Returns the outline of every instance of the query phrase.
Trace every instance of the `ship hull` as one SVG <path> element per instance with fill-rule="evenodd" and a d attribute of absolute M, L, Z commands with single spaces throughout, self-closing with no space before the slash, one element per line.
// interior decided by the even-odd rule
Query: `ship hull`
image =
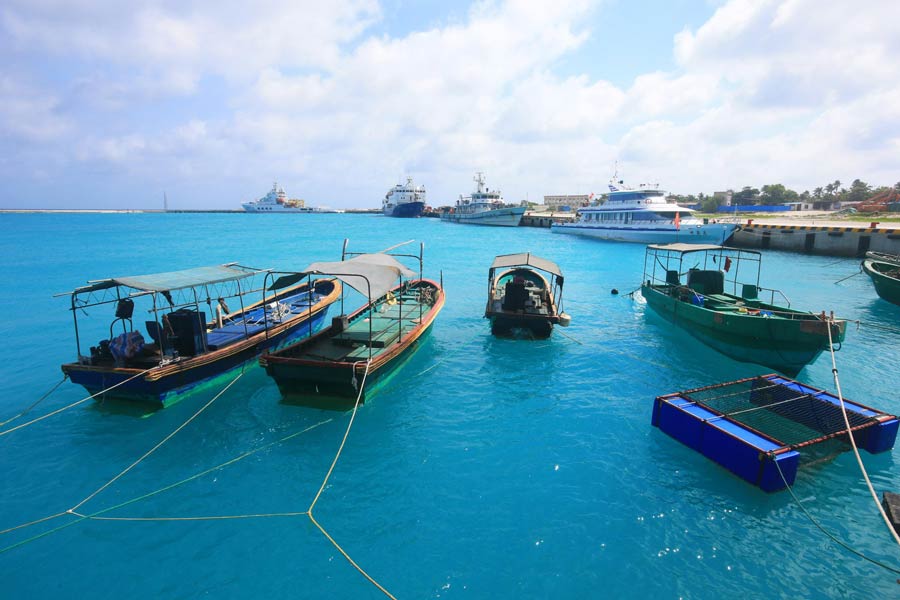
<path fill-rule="evenodd" d="M 441 220 L 454 223 L 478 225 L 514 227 L 518 226 L 526 209 L 523 207 L 516 207 L 512 208 L 505 208 L 473 213 L 462 213 L 456 212 L 441 214 Z"/>
<path fill-rule="evenodd" d="M 424 210 L 424 202 L 409 202 L 407 203 L 400 204 L 390 208 L 386 208 L 382 211 L 385 216 L 401 218 L 413 218 L 420 217 Z"/>
<path fill-rule="evenodd" d="M 552 223 L 551 232 L 578 235 L 603 240 L 653 244 L 682 243 L 709 244 L 722 244 L 726 242 L 737 228 L 737 225 L 719 223 L 696 225 L 682 225 L 678 230 L 674 226 L 670 227 L 647 228 L 643 227 L 618 227 L 582 224 L 578 223 Z"/>

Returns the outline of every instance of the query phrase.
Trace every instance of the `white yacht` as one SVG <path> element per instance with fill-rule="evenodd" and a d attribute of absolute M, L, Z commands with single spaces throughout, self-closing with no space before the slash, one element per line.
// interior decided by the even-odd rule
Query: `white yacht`
<path fill-rule="evenodd" d="M 478 172 L 474 178 L 478 188 L 469 196 L 461 196 L 454 207 L 442 213 L 440 218 L 444 221 L 468 224 L 517 227 L 525 211 L 526 207 L 509 207 L 504 204 L 500 190 L 489 190 L 485 185 L 483 173 Z"/>
<path fill-rule="evenodd" d="M 303 199 L 288 199 L 283 187 L 278 186 L 277 181 L 271 190 L 263 197 L 254 201 L 249 201 L 242 204 L 243 209 L 248 212 L 274 212 L 305 213 L 338 213 L 344 211 L 331 209 L 323 207 L 307 207 Z"/>
<path fill-rule="evenodd" d="M 576 221 L 569 223 L 552 223 L 551 232 L 573 234 L 607 240 L 660 244 L 676 242 L 722 244 L 730 237 L 737 227 L 735 223 L 712 222 L 692 216 L 695 210 L 665 201 L 665 193 L 655 185 L 643 185 L 636 189 L 625 187 L 621 181 L 609 184 L 610 191 L 605 203 L 599 205 L 579 208 Z"/>
<path fill-rule="evenodd" d="M 426 193 L 424 186 L 416 186 L 413 182 L 413 177 L 407 177 L 407 184 L 399 184 L 390 189 L 383 200 L 383 213 L 385 216 L 410 218 L 421 216 L 425 206 Z"/>

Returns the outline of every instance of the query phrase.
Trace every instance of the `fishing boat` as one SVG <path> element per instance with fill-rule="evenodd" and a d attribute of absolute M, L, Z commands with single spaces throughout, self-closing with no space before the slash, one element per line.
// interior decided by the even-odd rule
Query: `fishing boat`
<path fill-rule="evenodd" d="M 275 380 L 284 398 L 289 402 L 322 408 L 342 410 L 363 402 L 411 356 L 419 341 L 428 331 L 444 304 L 445 298 L 442 284 L 422 277 L 423 245 L 417 255 L 384 251 L 372 254 L 348 252 L 346 239 L 340 262 L 313 262 L 305 272 L 335 277 L 364 296 L 367 301 L 351 314 L 332 318 L 332 324 L 310 338 L 261 356 L 260 363 Z M 404 266 L 397 258 L 418 259 L 418 273 Z"/>
<path fill-rule="evenodd" d="M 460 196 L 456 206 L 442 212 L 441 217 L 443 221 L 456 223 L 482 225 L 515 227 L 519 225 L 526 208 L 505 205 L 500 190 L 491 190 L 486 187 L 483 173 L 478 172 L 474 178 L 477 185 L 476 190 L 469 196 Z"/>
<path fill-rule="evenodd" d="M 564 277 L 558 265 L 552 261 L 535 256 L 531 252 L 497 256 L 489 269 L 488 280 L 488 299 L 484 317 L 490 320 L 492 334 L 502 336 L 509 336 L 525 330 L 533 338 L 545 338 L 549 336 L 555 323 L 567 327 L 571 319 L 561 308 Z M 546 273 L 550 278 L 549 282 L 542 273 Z"/>
<path fill-rule="evenodd" d="M 641 292 L 650 308 L 717 350 L 736 360 L 764 365 L 792 377 L 832 345 L 838 350 L 845 337 L 846 321 L 826 315 L 824 311 L 819 314 L 792 309 L 788 298 L 779 290 L 760 287 L 761 254 L 756 251 L 713 245 L 675 243 L 666 245 L 649 245 L 646 250 Z M 776 295 L 786 306 L 775 304 Z"/>
<path fill-rule="evenodd" d="M 861 264 L 861 268 L 871 279 L 878 295 L 883 299 L 900 306 L 900 256 L 867 251 L 866 257 Z"/>
<path fill-rule="evenodd" d="M 99 280 L 62 295 L 70 296 L 78 360 L 62 365 L 62 370 L 70 379 L 101 399 L 119 399 L 149 402 L 164 407 L 174 403 L 185 393 L 258 356 L 261 352 L 313 334 L 324 322 L 329 307 L 341 296 L 342 286 L 336 279 L 321 279 L 299 283 L 284 278 L 274 271 L 251 268 L 232 263 L 170 272 Z M 82 319 L 88 308 L 93 315 L 104 308 L 115 309 L 112 322 Z M 82 351 L 82 341 L 89 335 L 101 335 L 100 342 L 87 353 Z M 135 310 L 150 317 L 144 324 L 147 339 L 135 323 Z"/>
<path fill-rule="evenodd" d="M 665 201 L 666 193 L 654 185 L 642 185 L 635 189 L 624 186 L 621 181 L 610 182 L 606 202 L 599 205 L 579 208 L 575 222 L 553 222 L 550 229 L 554 233 L 574 234 L 603 240 L 661 244 L 678 242 L 724 244 L 739 226 L 735 223 L 712 222 L 692 216 L 695 210 Z"/>
<path fill-rule="evenodd" d="M 242 203 L 242 207 L 246 212 L 257 213 L 342 213 L 342 210 L 332 209 L 324 207 L 312 207 L 306 206 L 305 201 L 301 199 L 289 199 L 286 194 L 285 190 L 275 182 L 271 190 L 264 196 L 254 201 L 250 201 Z"/>
<path fill-rule="evenodd" d="M 424 186 L 416 186 L 413 181 L 413 177 L 407 177 L 406 184 L 399 184 L 390 189 L 383 200 L 383 215 L 391 217 L 412 218 L 421 216 L 423 212 L 425 205 L 426 194 Z"/>

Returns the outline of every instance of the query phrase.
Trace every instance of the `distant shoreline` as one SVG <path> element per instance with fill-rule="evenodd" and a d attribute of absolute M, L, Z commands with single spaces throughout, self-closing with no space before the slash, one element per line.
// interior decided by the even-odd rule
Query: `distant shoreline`
<path fill-rule="evenodd" d="M 241 209 L 117 209 L 30 209 L 0 208 L 0 213 L 37 213 L 98 214 L 159 213 L 220 213 L 263 214 L 263 213 L 249 213 Z M 342 209 L 344 213 L 359 214 L 380 214 L 382 209 Z M 296 213 L 285 212 L 283 213 L 264 213 L 266 214 L 300 214 Z M 317 214 L 315 213 L 301 213 L 305 214 Z"/>

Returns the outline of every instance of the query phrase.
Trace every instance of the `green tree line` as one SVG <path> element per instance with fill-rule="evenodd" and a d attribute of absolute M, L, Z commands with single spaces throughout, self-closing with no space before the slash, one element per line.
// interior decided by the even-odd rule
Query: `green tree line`
<path fill-rule="evenodd" d="M 732 193 L 732 205 L 775 205 L 793 202 L 817 203 L 850 202 L 863 202 L 892 190 L 900 193 L 900 181 L 892 187 L 884 186 L 874 187 L 859 179 L 855 179 L 848 188 L 844 187 L 839 179 L 823 186 L 801 192 L 793 190 L 779 183 L 764 185 L 760 188 L 746 186 Z M 701 193 L 697 195 L 674 196 L 678 203 L 693 204 L 701 204 L 703 212 L 714 212 L 724 202 L 724 198 Z"/>

